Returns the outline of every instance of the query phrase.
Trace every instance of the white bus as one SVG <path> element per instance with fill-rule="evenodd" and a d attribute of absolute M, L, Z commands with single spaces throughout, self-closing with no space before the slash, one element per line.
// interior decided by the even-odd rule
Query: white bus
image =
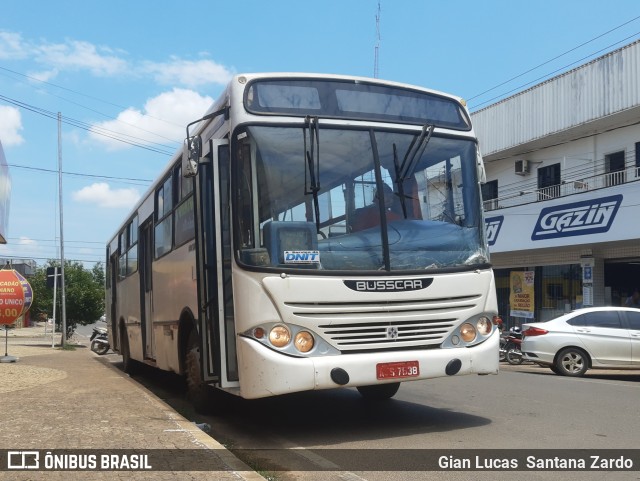
<path fill-rule="evenodd" d="M 192 400 L 203 409 L 208 385 L 249 399 L 319 389 L 356 387 L 365 398 L 382 399 L 394 396 L 401 382 L 467 374 L 497 374 L 499 334 L 494 321 L 497 311 L 494 281 L 485 235 L 480 189 L 484 168 L 468 112 L 460 98 L 422 88 L 367 78 L 286 73 L 237 75 L 204 117 L 188 126 L 184 152 L 178 152 L 107 245 L 107 314 L 112 346 L 122 354 L 125 370 L 130 371 L 141 363 L 185 375 Z"/>

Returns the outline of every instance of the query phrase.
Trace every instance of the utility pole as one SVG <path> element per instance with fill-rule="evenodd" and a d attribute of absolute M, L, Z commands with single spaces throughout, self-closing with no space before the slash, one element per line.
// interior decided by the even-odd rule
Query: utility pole
<path fill-rule="evenodd" d="M 61 345 L 64 349 L 66 342 L 66 306 L 65 283 L 64 267 L 65 263 L 64 250 L 63 208 L 62 175 L 62 140 L 61 129 L 62 121 L 60 112 L 58 112 L 58 161 L 59 195 L 60 217 L 60 242 L 61 276 L 61 331 Z"/>

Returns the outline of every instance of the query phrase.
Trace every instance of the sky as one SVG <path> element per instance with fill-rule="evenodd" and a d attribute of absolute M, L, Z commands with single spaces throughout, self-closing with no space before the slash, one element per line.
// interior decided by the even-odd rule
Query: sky
<path fill-rule="evenodd" d="M 0 5 L 0 139 L 10 171 L 11 195 L 6 245 L 0 245 L 0 258 L 34 259 L 40 265 L 60 256 L 60 215 L 62 211 L 65 259 L 83 262 L 87 268 L 104 259 L 105 245 L 182 144 L 186 124 L 202 116 L 234 74 L 258 72 L 309 72 L 373 77 L 377 46 L 379 78 L 450 92 L 466 99 L 472 112 L 640 38 L 640 3 L 636 0 L 568 0 L 525 2 L 494 0 L 327 0 L 314 2 L 295 0 L 224 2 L 215 0 L 169 1 L 112 0 L 105 2 L 86 0 L 35 0 L 26 3 L 3 1 Z M 62 206 L 60 210 L 58 166 L 62 166 Z"/>

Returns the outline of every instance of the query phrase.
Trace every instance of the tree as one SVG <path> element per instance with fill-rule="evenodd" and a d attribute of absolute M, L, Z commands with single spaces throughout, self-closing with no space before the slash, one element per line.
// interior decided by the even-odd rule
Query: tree
<path fill-rule="evenodd" d="M 104 271 L 101 263 L 96 263 L 91 270 L 86 270 L 80 262 L 65 261 L 65 299 L 67 330 L 67 338 L 71 335 L 78 324 L 84 325 L 92 323 L 102 316 L 105 308 Z M 60 267 L 59 261 L 49 260 L 46 266 L 37 268 L 35 275 L 29 279 L 34 293 L 34 298 L 31 308 L 33 318 L 51 317 L 53 313 L 53 290 L 46 287 L 46 267 Z M 61 321 L 61 302 L 60 285 L 58 285 L 56 305 L 56 319 Z"/>

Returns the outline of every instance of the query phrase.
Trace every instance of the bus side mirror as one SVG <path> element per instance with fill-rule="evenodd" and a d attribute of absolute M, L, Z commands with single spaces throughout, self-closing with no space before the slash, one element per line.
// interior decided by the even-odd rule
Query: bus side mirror
<path fill-rule="evenodd" d="M 189 137 L 184 141 L 182 160 L 182 170 L 184 178 L 188 178 L 196 176 L 198 172 L 198 166 L 202 153 L 202 138 L 198 135 L 196 136 Z"/>

